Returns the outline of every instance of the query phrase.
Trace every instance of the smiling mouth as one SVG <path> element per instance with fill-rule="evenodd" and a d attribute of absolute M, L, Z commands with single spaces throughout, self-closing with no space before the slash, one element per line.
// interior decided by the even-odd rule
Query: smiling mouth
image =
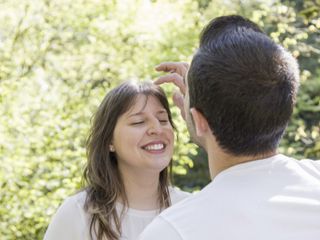
<path fill-rule="evenodd" d="M 150 151 L 160 151 L 165 149 L 166 145 L 162 143 L 159 143 L 155 144 L 150 144 L 143 147 L 141 147 L 145 150 Z"/>

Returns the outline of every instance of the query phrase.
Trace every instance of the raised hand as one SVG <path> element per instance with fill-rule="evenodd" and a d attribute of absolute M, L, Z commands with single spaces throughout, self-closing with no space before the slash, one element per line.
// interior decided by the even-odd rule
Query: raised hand
<path fill-rule="evenodd" d="M 156 81 L 155 79 L 155 84 L 172 83 L 178 87 L 180 91 L 175 92 L 173 96 L 173 100 L 175 105 L 180 109 L 182 117 L 185 119 L 184 101 L 184 97 L 186 93 L 186 85 L 185 78 L 189 67 L 188 63 L 180 62 L 164 62 L 154 68 L 158 71 L 168 72 L 169 74 L 159 77 Z"/>

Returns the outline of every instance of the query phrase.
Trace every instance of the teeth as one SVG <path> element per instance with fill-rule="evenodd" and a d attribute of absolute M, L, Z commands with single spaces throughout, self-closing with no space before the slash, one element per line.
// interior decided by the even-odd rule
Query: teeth
<path fill-rule="evenodd" d="M 164 148 L 164 144 L 155 144 L 153 145 L 149 145 L 144 148 L 147 150 L 160 150 Z"/>

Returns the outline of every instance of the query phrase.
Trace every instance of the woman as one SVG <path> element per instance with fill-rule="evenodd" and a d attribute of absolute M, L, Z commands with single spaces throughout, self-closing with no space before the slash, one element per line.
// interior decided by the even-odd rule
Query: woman
<path fill-rule="evenodd" d="M 133 82 L 125 82 L 109 92 L 102 102 L 95 115 L 89 138 L 87 142 L 87 151 L 88 161 L 84 173 L 87 186 L 84 190 L 66 200 L 58 210 L 47 230 L 44 240 L 57 239 L 61 240 L 66 239 L 70 240 L 95 239 L 99 240 L 136 239 L 145 227 L 162 210 L 190 195 L 176 189 L 169 187 L 168 169 L 173 153 L 174 135 L 171 114 L 166 96 L 160 87 L 150 82 L 137 83 Z"/>

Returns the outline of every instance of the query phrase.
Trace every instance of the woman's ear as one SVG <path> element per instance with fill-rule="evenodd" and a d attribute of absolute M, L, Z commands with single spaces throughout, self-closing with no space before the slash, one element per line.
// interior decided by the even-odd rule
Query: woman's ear
<path fill-rule="evenodd" d="M 204 115 L 195 108 L 191 108 L 190 111 L 193 118 L 194 123 L 197 136 L 199 137 L 203 137 L 209 130 L 210 132 L 210 128 L 206 118 L 205 119 Z"/>
<path fill-rule="evenodd" d="M 109 151 L 111 152 L 115 152 L 115 149 L 113 144 L 110 144 L 109 147 Z"/>

